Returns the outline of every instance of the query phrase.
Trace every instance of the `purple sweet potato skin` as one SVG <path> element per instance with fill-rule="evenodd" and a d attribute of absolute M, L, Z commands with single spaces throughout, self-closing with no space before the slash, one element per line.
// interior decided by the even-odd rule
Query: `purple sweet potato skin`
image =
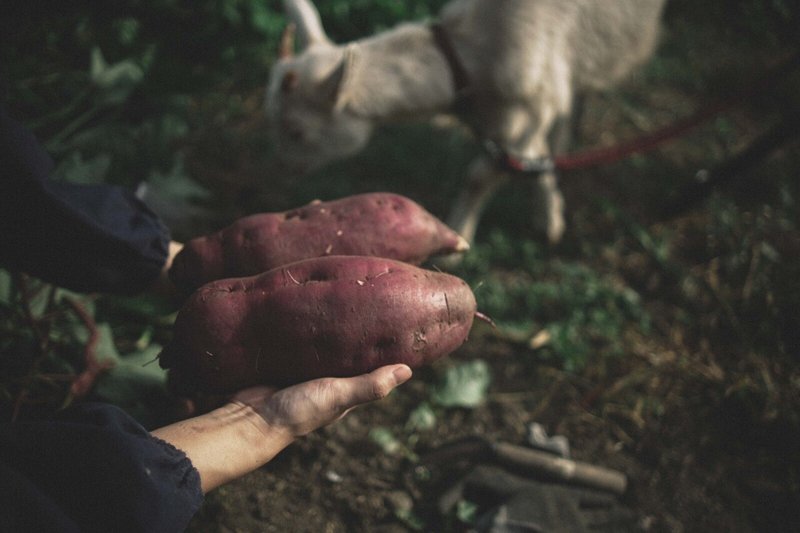
<path fill-rule="evenodd" d="M 358 375 L 387 364 L 405 363 L 414 369 L 427 364 L 457 349 L 467 338 L 476 310 L 474 295 L 466 283 L 457 277 L 382 258 L 358 256 L 333 256 L 305 260 L 280 267 L 254 277 L 221 280 L 207 284 L 195 292 L 181 309 L 176 320 L 173 340 L 161 354 L 160 363 L 180 375 L 182 381 L 196 391 L 219 393 L 235 391 L 256 384 L 283 386 L 321 377 L 338 377 Z"/>
<path fill-rule="evenodd" d="M 185 294 L 210 281 L 225 278 L 251 276 L 285 264 L 308 258 L 330 255 L 363 255 L 384 257 L 418 265 L 433 255 L 456 253 L 465 249 L 467 244 L 460 236 L 415 202 L 403 196 L 390 193 L 367 193 L 328 202 L 314 202 L 300 208 L 280 213 L 264 213 L 242 218 L 221 231 L 189 241 L 176 257 L 170 270 L 170 278 Z"/>

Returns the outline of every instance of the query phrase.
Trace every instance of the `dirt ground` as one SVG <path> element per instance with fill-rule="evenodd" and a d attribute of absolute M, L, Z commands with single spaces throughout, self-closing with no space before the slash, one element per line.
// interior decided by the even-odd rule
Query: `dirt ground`
<path fill-rule="evenodd" d="M 580 372 L 568 372 L 527 345 L 479 323 L 468 342 L 447 360 L 418 372 L 414 379 L 383 400 L 350 413 L 344 420 L 295 443 L 262 469 L 212 493 L 190 527 L 191 532 L 308 531 L 457 531 L 470 529 L 454 512 L 444 516 L 436 509 L 444 490 L 474 465 L 469 457 L 428 463 L 425 458 L 444 443 L 468 436 L 522 444 L 529 423 L 540 422 L 550 433 L 568 437 L 574 458 L 622 471 L 629 477 L 629 488 L 620 500 L 635 516 L 622 530 L 663 531 L 800 531 L 799 471 L 800 443 L 796 415 L 800 382 L 796 358 L 742 347 L 729 327 L 721 327 L 725 299 L 698 303 L 687 324 L 675 280 L 629 235 L 619 236 L 614 226 L 621 218 L 601 217 L 590 199 L 604 197 L 653 236 L 669 235 L 671 258 L 714 288 L 719 271 L 709 244 L 709 211 L 699 208 L 667 219 L 655 216 L 664 181 L 681 182 L 702 164 L 725 159 L 750 142 L 780 115 L 773 100 L 751 98 L 745 107 L 727 115 L 736 136 L 727 138 L 718 125 L 664 147 L 646 160 L 579 172 L 563 180 L 571 227 L 565 243 L 550 252 L 550 260 L 581 257 L 581 242 L 603 242 L 602 252 L 583 257 L 588 266 L 614 276 L 640 293 L 653 320 L 652 332 L 624 331 L 624 356 L 593 360 Z M 682 18 L 674 16 L 662 46 L 661 61 L 648 77 L 638 75 L 619 92 L 590 98 L 582 122 L 580 140 L 589 145 L 611 143 L 663 125 L 707 104 L 774 60 L 774 49 L 738 56 L 734 39 L 722 42 L 718 33 L 696 41 L 691 53 L 678 54 Z M 475 408 L 439 409 L 433 428 L 409 431 L 409 414 L 430 397 L 430 387 L 451 364 L 478 359 L 488 362 L 492 378 L 486 402 Z M 798 259 L 797 232 L 771 233 L 768 239 L 790 263 Z M 692 79 L 668 80 L 670 63 L 678 57 L 706 76 L 702 83 Z M 784 145 L 758 164 L 793 165 L 797 142 Z M 414 195 L 431 199 L 432 211 L 447 203 L 446 196 L 419 187 Z M 399 439 L 392 448 L 376 444 L 374 429 L 383 428 Z M 765 383 L 771 394 L 748 397 L 737 392 L 759 389 Z M 783 317 L 786 337 L 797 324 L 797 315 Z M 269 199 L 285 200 L 273 182 Z M 747 199 L 753 192 L 745 186 L 734 197 Z M 239 169 L 255 173 L 245 155 Z M 501 199 L 489 216 L 503 209 Z M 775 319 L 753 315 L 752 321 Z"/>
<path fill-rule="evenodd" d="M 486 405 L 473 409 L 455 409 L 438 418 L 436 428 L 391 454 L 370 440 L 370 430 L 380 426 L 402 436 L 409 412 L 429 395 L 420 375 L 387 399 L 350 413 L 343 421 L 297 442 L 264 468 L 209 495 L 189 531 L 414 531 L 417 523 L 409 520 L 409 511 L 424 521 L 423 531 L 465 530 L 465 525 L 438 513 L 436 504 L 446 490 L 475 464 L 471 461 L 427 464 L 424 455 L 452 439 L 478 436 L 515 443 L 524 442 L 526 424 L 537 420 L 552 432 L 569 437 L 574 458 L 625 472 L 631 484 L 622 501 L 636 511 L 636 520 L 625 528 L 607 531 L 792 531 L 798 523 L 797 494 L 778 468 L 797 460 L 797 435 L 781 435 L 781 428 L 740 428 L 736 423 L 735 405 L 707 405 L 703 389 L 716 383 L 719 370 L 693 357 L 680 364 L 674 353 L 654 345 L 649 339 L 631 339 L 637 346 L 625 368 L 605 369 L 603 378 L 571 375 L 543 364 L 533 370 L 515 361 L 522 349 L 496 340 L 482 330 L 455 357 L 466 360 L 478 356 L 490 362 L 494 378 Z M 619 397 L 647 383 L 665 398 L 665 413 L 656 421 L 627 411 Z M 679 398 L 668 397 L 679 389 Z"/>

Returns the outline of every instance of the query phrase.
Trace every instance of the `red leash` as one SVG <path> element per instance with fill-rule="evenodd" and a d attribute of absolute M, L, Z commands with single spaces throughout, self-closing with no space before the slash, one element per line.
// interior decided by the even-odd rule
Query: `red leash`
<path fill-rule="evenodd" d="M 742 101 L 771 86 L 780 80 L 800 63 L 800 53 L 795 53 L 769 70 L 758 80 L 748 88 L 726 100 L 699 111 L 684 119 L 648 134 L 614 146 L 587 150 L 555 157 L 554 162 L 556 169 L 563 171 L 573 170 L 613 163 L 625 158 L 635 153 L 645 153 L 668 141 L 676 138 L 723 112 L 737 105 Z"/>

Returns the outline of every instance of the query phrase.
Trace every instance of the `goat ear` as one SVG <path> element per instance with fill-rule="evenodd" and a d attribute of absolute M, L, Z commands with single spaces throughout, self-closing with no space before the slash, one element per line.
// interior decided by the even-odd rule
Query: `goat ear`
<path fill-rule="evenodd" d="M 281 92 L 286 93 L 292 92 L 298 86 L 299 82 L 299 77 L 297 71 L 289 70 L 284 76 L 281 81 Z"/>
<path fill-rule="evenodd" d="M 330 40 L 327 36 L 323 28 L 319 14 L 314 5 L 308 0 L 283 0 L 284 10 L 288 16 L 297 26 L 301 50 L 313 44 L 331 44 Z"/>
<path fill-rule="evenodd" d="M 339 107 L 343 101 L 342 96 L 342 84 L 345 75 L 346 63 L 345 61 L 341 61 L 337 67 L 324 79 L 320 87 L 320 93 L 325 99 L 325 101 L 330 103 L 331 107 Z"/>
<path fill-rule="evenodd" d="M 296 25 L 293 23 L 289 23 L 284 29 L 281 36 L 278 55 L 279 59 L 288 59 L 294 56 L 294 46 L 296 31 Z"/>

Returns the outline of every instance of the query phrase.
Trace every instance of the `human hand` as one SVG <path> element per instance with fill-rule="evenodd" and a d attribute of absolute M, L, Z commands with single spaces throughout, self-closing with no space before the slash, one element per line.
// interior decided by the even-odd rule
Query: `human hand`
<path fill-rule="evenodd" d="M 325 378 L 317 379 L 278 390 L 271 387 L 262 386 L 249 388 L 240 392 L 233 397 L 231 401 L 252 407 L 263 420 L 268 431 L 278 431 L 292 439 L 300 437 L 339 419 L 356 406 L 380 399 L 386 396 L 396 387 L 408 380 L 412 374 L 411 369 L 403 364 L 382 366 L 370 373 L 348 378 Z"/>
<path fill-rule="evenodd" d="M 254 470 L 270 461 L 275 455 L 298 438 L 339 419 L 356 406 L 380 399 L 411 377 L 411 368 L 402 364 L 383 366 L 370 373 L 348 378 L 322 378 L 294 385 L 280 390 L 264 386 L 254 387 L 241 391 L 225 404 L 213 410 L 153 431 L 153 435 L 171 444 L 185 453 L 200 474 L 202 489 L 204 493 Z"/>

